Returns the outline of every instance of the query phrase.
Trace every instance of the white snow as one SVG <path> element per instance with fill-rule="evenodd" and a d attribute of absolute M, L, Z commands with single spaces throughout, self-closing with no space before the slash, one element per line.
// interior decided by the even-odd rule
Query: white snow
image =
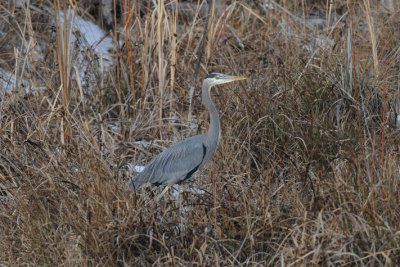
<path fill-rule="evenodd" d="M 134 169 L 135 171 L 140 173 L 141 171 L 142 173 L 145 168 L 145 166 L 141 166 L 137 165 L 138 166 L 134 166 Z"/>
<path fill-rule="evenodd" d="M 127 167 L 129 171 L 134 171 L 138 173 L 142 172 L 144 170 L 145 166 L 135 165 L 133 165 L 129 163 L 125 166 Z"/>
<path fill-rule="evenodd" d="M 14 73 L 12 73 L 6 70 L 0 68 L 0 96 L 3 96 L 4 93 L 12 93 L 14 89 L 20 88 L 24 88 L 24 92 L 28 93 L 29 89 L 29 82 L 25 79 L 19 79 L 19 83 L 17 86 L 15 83 L 15 77 Z"/>
<path fill-rule="evenodd" d="M 177 199 L 179 198 L 179 194 L 186 192 L 194 194 L 200 195 L 204 194 L 204 191 L 196 188 L 185 188 L 181 186 L 177 186 L 179 188 L 175 188 L 175 186 L 173 187 L 172 188 L 172 195 Z"/>
<path fill-rule="evenodd" d="M 106 69 L 112 66 L 113 62 L 113 56 L 109 53 L 113 48 L 113 42 L 112 38 L 105 33 L 99 26 L 90 21 L 86 21 L 79 16 L 74 14 L 73 10 L 68 10 L 66 15 L 68 23 L 68 26 L 72 25 L 72 30 L 75 34 L 71 35 L 71 42 L 75 42 L 78 41 L 76 37 L 78 35 L 75 33 L 79 32 L 84 42 L 80 43 L 81 47 L 79 48 L 82 50 L 86 50 L 86 48 L 91 48 L 101 60 L 102 64 L 101 67 L 105 67 Z M 60 10 L 60 15 L 61 23 L 65 22 L 64 21 L 64 13 Z"/>
<path fill-rule="evenodd" d="M 264 2 L 263 7 L 266 12 L 267 9 L 271 10 L 274 10 L 274 6 L 271 0 L 264 0 Z"/>
<path fill-rule="evenodd" d="M 334 41 L 331 39 L 320 35 L 320 36 L 313 38 L 307 45 L 303 45 L 303 47 L 301 47 L 311 53 L 315 52 L 316 50 L 321 48 L 325 50 L 327 50 L 334 46 Z"/>
<path fill-rule="evenodd" d="M 77 68 L 83 85 L 87 84 L 91 87 L 91 80 L 96 79 L 89 70 L 90 65 L 97 57 L 99 60 L 99 65 L 101 72 L 106 71 L 113 66 L 113 52 L 113 39 L 109 36 L 97 25 L 90 21 L 86 21 L 78 15 L 74 14 L 73 10 L 68 10 L 66 15 L 60 11 L 60 20 L 63 24 L 66 16 L 68 23 L 67 22 L 70 32 L 70 43 L 71 53 L 68 57 L 72 57 L 71 66 Z M 16 90 L 16 92 L 25 94 L 31 89 L 40 89 L 41 81 L 37 81 L 38 84 L 31 84 L 27 79 L 29 72 L 28 68 L 23 68 L 21 73 L 17 73 L 17 78 L 12 71 L 8 70 L 0 69 L 0 96 L 6 93 L 11 93 Z M 30 57 L 26 57 L 26 54 L 35 51 L 36 53 L 34 58 L 39 62 L 44 59 L 45 46 L 44 41 L 38 35 L 36 45 L 30 48 L 31 43 L 30 40 L 22 40 L 23 45 L 19 48 L 15 48 L 18 53 L 20 53 L 19 58 L 28 58 L 22 64 L 29 64 Z M 41 10 L 37 7 L 29 5 L 29 1 L 23 0 L 15 2 L 15 8 L 22 8 L 22 4 L 27 4 L 31 10 L 36 10 L 40 12 L 46 12 L 54 17 L 53 24 L 56 23 L 54 12 L 52 9 L 48 8 Z M 83 57 L 90 50 L 92 54 L 88 53 L 90 59 Z M 73 77 L 76 72 L 71 71 Z M 0 32 L 0 36 L 6 33 Z M 94 52 L 95 58 L 93 56 Z"/>
<path fill-rule="evenodd" d="M 398 114 L 397 117 L 396 121 L 396 125 L 397 129 L 400 129 L 400 114 Z"/>

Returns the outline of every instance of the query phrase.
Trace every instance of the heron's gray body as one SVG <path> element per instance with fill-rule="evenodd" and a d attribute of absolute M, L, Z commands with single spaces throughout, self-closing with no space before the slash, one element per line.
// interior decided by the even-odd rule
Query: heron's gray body
<path fill-rule="evenodd" d="M 139 188 L 143 184 L 148 182 L 154 185 L 159 185 L 167 183 L 170 184 L 180 183 L 190 178 L 205 164 L 215 151 L 210 151 L 205 144 L 205 135 L 198 135 L 182 141 L 164 151 L 151 160 L 144 170 L 144 171 L 138 174 L 133 180 L 133 189 Z"/>
<path fill-rule="evenodd" d="M 144 170 L 132 179 L 129 183 L 129 187 L 134 190 L 148 183 L 156 186 L 163 184 L 173 184 L 180 183 L 192 177 L 213 155 L 218 145 L 220 137 L 220 123 L 218 111 L 210 96 L 210 90 L 213 85 L 220 84 L 236 80 L 240 80 L 244 78 L 212 73 L 205 78 L 202 87 L 202 101 L 210 113 L 210 127 L 208 132 L 204 134 L 191 137 L 176 144 L 168 148 L 151 160 Z"/>

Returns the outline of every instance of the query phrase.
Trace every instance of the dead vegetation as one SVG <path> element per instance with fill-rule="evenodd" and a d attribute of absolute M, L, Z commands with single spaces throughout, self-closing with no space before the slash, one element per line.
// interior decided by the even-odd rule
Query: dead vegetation
<path fill-rule="evenodd" d="M 215 9 L 204 6 L 181 17 L 179 6 L 160 1 L 132 1 L 130 8 L 116 2 L 118 36 L 112 33 L 112 38 L 121 40 L 114 51 L 115 61 L 108 70 L 94 50 L 97 44 L 84 51 L 77 43 L 79 32 L 70 33 L 54 15 L 70 3 L 55 0 L 56 5 L 49 10 L 47 1 L 31 1 L 30 5 L 8 5 L 11 1 L 0 1 L 0 68 L 13 76 L 2 75 L 0 100 L 0 263 L 9 266 L 23 265 L 110 266 L 150 265 L 251 266 L 394 266 L 400 264 L 400 131 L 396 117 L 400 112 L 399 86 L 400 46 L 399 1 L 361 1 L 220 1 Z M 214 90 L 213 97 L 220 111 L 222 123 L 222 141 L 210 165 L 183 187 L 202 189 L 205 193 L 183 192 L 177 200 L 171 193 L 158 202 L 153 201 L 162 188 L 143 190 L 137 193 L 128 190 L 125 184 L 134 173 L 129 166 L 144 165 L 151 157 L 177 141 L 207 130 L 207 115 L 200 103 L 199 88 L 203 77 L 210 71 L 247 76 L 248 80 Z M 75 12 L 86 19 L 96 19 L 96 1 L 91 1 L 92 6 L 74 6 Z M 195 5 L 204 1 L 190 1 Z"/>

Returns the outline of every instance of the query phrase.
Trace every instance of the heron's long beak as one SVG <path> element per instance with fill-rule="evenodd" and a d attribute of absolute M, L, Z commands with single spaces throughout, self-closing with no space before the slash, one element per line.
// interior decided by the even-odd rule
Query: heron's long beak
<path fill-rule="evenodd" d="M 234 81 L 239 80 L 243 80 L 247 78 L 245 77 L 235 77 L 231 79 Z"/>
<path fill-rule="evenodd" d="M 225 75 L 227 76 L 222 77 L 222 79 L 224 82 L 225 83 L 231 82 L 234 81 L 242 80 L 246 79 L 246 77 L 236 76 L 231 76 Z"/>

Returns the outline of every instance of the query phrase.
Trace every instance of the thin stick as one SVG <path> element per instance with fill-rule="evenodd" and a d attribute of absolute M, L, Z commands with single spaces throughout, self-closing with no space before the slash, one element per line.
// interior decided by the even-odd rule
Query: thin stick
<path fill-rule="evenodd" d="M 122 94 L 121 87 L 120 66 L 120 58 L 119 51 L 120 51 L 118 30 L 117 29 L 117 8 L 116 4 L 117 0 L 114 0 L 114 41 L 116 56 L 116 68 L 117 86 L 117 90 L 118 96 L 119 98 Z M 120 123 L 120 132 L 121 136 L 125 136 L 124 131 L 125 133 L 125 128 L 122 122 L 123 121 L 125 120 L 125 109 L 121 108 L 120 111 L 120 115 L 122 119 Z"/>
<path fill-rule="evenodd" d="M 164 86 L 165 71 L 164 73 L 164 58 L 163 49 L 164 41 L 163 26 L 162 21 L 163 23 L 164 4 L 164 0 L 159 0 L 158 3 L 158 12 L 157 31 L 158 53 L 158 68 L 159 90 L 160 99 L 159 106 L 159 128 L 160 130 L 162 125 L 163 109 Z M 162 131 L 159 131 L 161 139 L 162 139 L 161 132 Z"/>
<path fill-rule="evenodd" d="M 121 80 L 120 77 L 119 60 L 119 47 L 118 36 L 117 25 L 116 2 L 118 0 L 114 0 L 114 40 L 116 48 L 116 66 L 118 85 L 118 90 L 121 91 L 120 80 Z"/>
<path fill-rule="evenodd" d="M 216 183 L 216 179 L 214 174 L 212 170 L 213 170 L 212 163 L 211 164 L 211 174 L 213 190 L 213 204 L 214 222 L 214 227 L 215 227 L 214 231 L 214 235 L 216 239 L 219 239 L 219 231 L 217 223 L 217 201 L 216 194 L 217 196 Z"/>
<path fill-rule="evenodd" d="M 381 177 L 380 181 L 382 188 L 382 196 L 385 200 L 386 196 L 383 186 L 384 179 L 384 175 L 385 153 L 385 138 L 386 118 L 386 63 L 384 59 L 383 64 L 383 101 L 382 122 L 382 128 L 381 149 Z"/>
<path fill-rule="evenodd" d="M 204 30 L 203 35 L 199 49 L 199 51 L 197 61 L 195 67 L 194 81 L 197 78 L 200 67 L 201 61 L 204 51 L 206 39 L 208 35 L 209 29 L 209 27 L 208 27 L 211 15 L 213 4 L 209 4 L 208 14 L 207 15 L 204 27 Z"/>
<path fill-rule="evenodd" d="M 145 80 L 147 80 L 145 73 L 148 73 L 146 72 L 147 62 L 146 58 L 147 44 L 147 36 L 148 38 L 147 30 L 146 30 L 149 26 L 148 20 L 149 22 L 150 8 L 150 2 L 152 1 L 148 1 L 148 5 L 147 5 L 145 25 L 144 38 L 143 48 L 142 59 L 142 72 L 141 91 L 141 104 L 142 114 L 144 111 L 144 106 L 146 90 L 145 89 L 145 84 L 146 86 Z"/>
<path fill-rule="evenodd" d="M 366 15 L 367 22 L 370 34 L 372 51 L 373 58 L 374 64 L 374 68 L 375 76 L 379 76 L 379 65 L 377 51 L 377 47 L 376 36 L 374 26 L 374 21 L 371 12 L 371 8 L 370 1 L 368 0 L 364 0 L 364 4 L 365 10 L 363 10 Z"/>
<path fill-rule="evenodd" d="M 130 84 L 132 95 L 132 99 L 134 110 L 134 114 L 138 113 L 137 112 L 136 94 L 135 90 L 134 81 L 134 77 L 133 56 L 133 51 L 131 39 L 130 14 L 129 15 L 129 16 L 125 15 L 126 19 L 127 19 L 126 24 L 127 25 L 126 30 L 126 39 L 128 54 L 129 68 L 130 80 Z M 130 10 L 130 0 L 126 0 L 126 11 L 129 12 L 133 13 L 134 12 L 133 7 L 131 11 Z"/>
<path fill-rule="evenodd" d="M 355 61 L 356 60 L 355 55 L 355 51 L 354 30 L 353 22 L 352 18 L 354 5 L 350 0 L 349 7 L 350 25 L 351 29 L 352 45 L 353 69 L 354 89 L 354 97 L 356 105 L 357 118 L 358 122 L 359 130 L 359 136 L 361 144 L 362 154 L 365 156 L 364 142 L 363 139 L 361 123 L 361 119 L 359 103 L 358 98 L 357 81 Z"/>
<path fill-rule="evenodd" d="M 173 14 L 172 36 L 172 45 L 171 50 L 172 48 L 171 61 L 171 71 L 170 92 L 170 100 L 169 98 L 170 104 L 170 116 L 168 117 L 172 118 L 173 108 L 173 102 L 174 104 L 173 98 L 173 94 L 175 79 L 176 60 L 177 44 L 177 25 L 178 9 L 178 5 L 175 5 L 175 11 Z M 170 129 L 170 121 L 168 124 L 168 128 Z"/>

